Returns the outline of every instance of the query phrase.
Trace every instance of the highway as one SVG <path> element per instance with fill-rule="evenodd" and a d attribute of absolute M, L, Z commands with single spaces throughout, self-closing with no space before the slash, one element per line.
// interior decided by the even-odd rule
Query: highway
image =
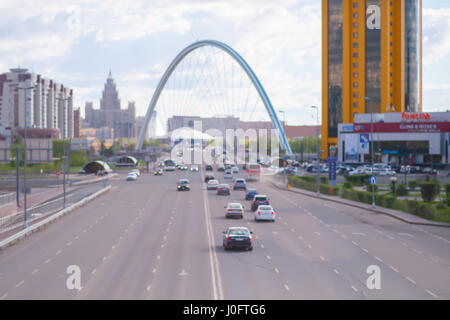
<path fill-rule="evenodd" d="M 249 202 L 244 200 L 244 191 L 232 191 L 231 196 L 218 196 L 215 191 L 207 191 L 203 178 L 205 172 L 200 172 L 168 172 L 161 176 L 142 174 L 137 181 L 126 182 L 124 173 L 113 179 L 111 191 L 18 243 L 0 252 L 0 299 L 289 299 L 450 299 L 450 229 L 409 225 L 386 216 L 370 213 L 363 210 L 274 188 L 268 179 L 261 182 L 248 182 L 248 187 L 256 187 L 260 194 L 267 194 L 278 214 L 276 222 L 254 222 Z M 222 247 L 222 233 L 227 226 L 247 226 L 255 237 L 253 251 L 224 251 Z M 246 210 L 243 220 L 225 219 L 224 207 L 230 200 L 242 202 Z M 69 290 L 66 285 L 69 275 L 66 271 L 69 265 L 80 266 L 82 290 Z M 367 268 L 373 265 L 380 267 L 380 289 L 369 289 L 366 284 L 368 277 Z M 191 191 L 176 192 L 176 183 L 181 177 L 191 180 Z M 213 171 L 214 175 L 222 182 L 223 172 Z"/>

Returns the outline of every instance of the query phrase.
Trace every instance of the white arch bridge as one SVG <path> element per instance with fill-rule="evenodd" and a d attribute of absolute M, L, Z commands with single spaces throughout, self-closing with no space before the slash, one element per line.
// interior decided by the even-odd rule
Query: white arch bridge
<path fill-rule="evenodd" d="M 270 100 L 258 78 L 244 59 L 232 48 L 226 44 L 215 40 L 202 40 L 194 43 L 186 47 L 174 58 L 160 80 L 158 84 L 148 107 L 145 118 L 144 124 L 139 133 L 135 151 L 141 151 L 144 140 L 145 134 L 159 98 L 172 74 L 180 63 L 192 52 L 197 49 L 204 47 L 212 47 L 220 49 L 231 57 L 243 70 L 252 84 L 265 108 L 274 128 L 278 130 L 279 134 L 279 140 L 281 145 L 288 155 L 292 154 L 290 146 L 283 127 L 278 118 Z"/>

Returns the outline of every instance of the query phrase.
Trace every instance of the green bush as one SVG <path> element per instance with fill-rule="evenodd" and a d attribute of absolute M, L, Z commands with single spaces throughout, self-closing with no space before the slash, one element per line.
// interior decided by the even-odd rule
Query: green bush
<path fill-rule="evenodd" d="M 447 206 L 445 201 L 442 201 L 436 204 L 436 209 L 445 209 Z"/>
<path fill-rule="evenodd" d="M 345 183 L 344 181 L 343 188 L 349 189 L 353 189 L 354 186 L 353 183 L 352 183 L 348 181 L 346 181 Z"/>
<path fill-rule="evenodd" d="M 396 189 L 396 195 L 399 196 L 407 196 L 409 192 L 406 185 L 402 184 L 399 184 Z"/>
<path fill-rule="evenodd" d="M 435 210 L 431 205 L 424 203 L 420 203 L 417 209 L 416 215 L 418 215 L 427 219 L 433 219 L 435 216 Z"/>
<path fill-rule="evenodd" d="M 320 183 L 323 184 L 328 184 L 328 177 L 326 176 L 321 176 L 320 179 Z"/>
<path fill-rule="evenodd" d="M 443 186 L 445 186 L 446 196 L 448 199 L 450 196 L 450 183 L 448 183 Z"/>
<path fill-rule="evenodd" d="M 366 187 L 366 191 L 371 193 L 372 191 L 372 186 L 371 184 L 367 184 Z M 377 193 L 378 191 L 378 185 L 375 184 L 374 187 L 374 192 Z"/>
<path fill-rule="evenodd" d="M 439 184 L 438 184 L 434 182 L 426 182 L 421 184 L 421 195 L 424 202 L 432 202 L 436 197 L 439 193 Z"/>
<path fill-rule="evenodd" d="M 382 198 L 382 203 L 380 204 L 384 207 L 389 208 L 393 208 L 394 201 L 397 199 L 392 195 L 386 195 Z"/>
<path fill-rule="evenodd" d="M 369 183 L 369 175 L 365 174 L 361 175 L 345 175 L 345 176 L 346 181 L 348 181 L 352 183 L 356 186 L 363 186 Z"/>
<path fill-rule="evenodd" d="M 409 180 L 408 182 L 408 186 L 411 192 L 412 191 L 418 186 L 418 181 L 416 180 Z"/>

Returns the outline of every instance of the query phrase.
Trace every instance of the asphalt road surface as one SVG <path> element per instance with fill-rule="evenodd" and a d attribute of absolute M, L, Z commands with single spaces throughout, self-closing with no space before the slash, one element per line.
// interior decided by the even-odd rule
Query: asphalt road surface
<path fill-rule="evenodd" d="M 248 183 L 248 187 L 256 187 L 260 194 L 267 194 L 278 214 L 276 222 L 254 222 L 249 202 L 244 200 L 244 191 L 232 191 L 231 196 L 218 196 L 215 191 L 207 191 L 202 178 L 204 172 L 177 172 L 166 173 L 162 176 L 143 175 L 135 182 L 125 182 L 125 173 L 112 181 L 113 187 L 111 191 L 29 237 L 0 252 L 0 299 L 450 299 L 450 230 L 436 227 L 412 226 L 382 215 L 368 213 L 363 210 L 275 189 L 266 181 Z M 229 226 L 245 226 L 254 232 L 254 251 L 225 251 L 222 247 L 222 232 Z M 243 220 L 225 219 L 224 207 L 230 201 L 240 201 L 246 210 Z M 377 266 L 380 271 L 380 289 L 368 289 L 367 280 L 372 274 L 366 273 L 369 266 Z M 67 282 L 75 274 L 67 272 L 68 266 L 79 266 L 81 289 L 68 289 Z M 191 180 L 191 191 L 176 192 L 176 181 L 185 177 Z M 223 172 L 213 171 L 214 175 L 224 182 Z"/>

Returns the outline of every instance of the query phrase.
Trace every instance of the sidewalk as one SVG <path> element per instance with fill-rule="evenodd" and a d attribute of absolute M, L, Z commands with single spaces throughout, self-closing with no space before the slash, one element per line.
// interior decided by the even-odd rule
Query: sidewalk
<path fill-rule="evenodd" d="M 33 188 L 31 194 L 27 194 L 27 207 L 30 208 L 40 203 L 48 200 L 53 198 L 57 196 L 63 192 L 63 188 L 61 185 L 60 187 L 44 188 Z M 25 194 L 21 193 L 19 198 L 21 207 L 17 207 L 16 201 L 5 204 L 0 207 L 0 218 L 17 213 L 23 211 L 24 199 L 24 195 Z"/>
<path fill-rule="evenodd" d="M 280 189 L 301 194 L 312 197 L 325 200 L 347 205 L 350 206 L 359 208 L 377 213 L 384 214 L 404 222 L 411 224 L 434 226 L 445 227 L 450 227 L 450 223 L 430 221 L 416 216 L 411 214 L 378 206 L 373 209 L 371 205 L 345 199 L 335 196 L 322 195 L 317 196 L 316 192 L 312 192 L 292 187 L 288 190 L 286 186 L 283 184 L 272 180 L 271 183 L 276 187 Z"/>

